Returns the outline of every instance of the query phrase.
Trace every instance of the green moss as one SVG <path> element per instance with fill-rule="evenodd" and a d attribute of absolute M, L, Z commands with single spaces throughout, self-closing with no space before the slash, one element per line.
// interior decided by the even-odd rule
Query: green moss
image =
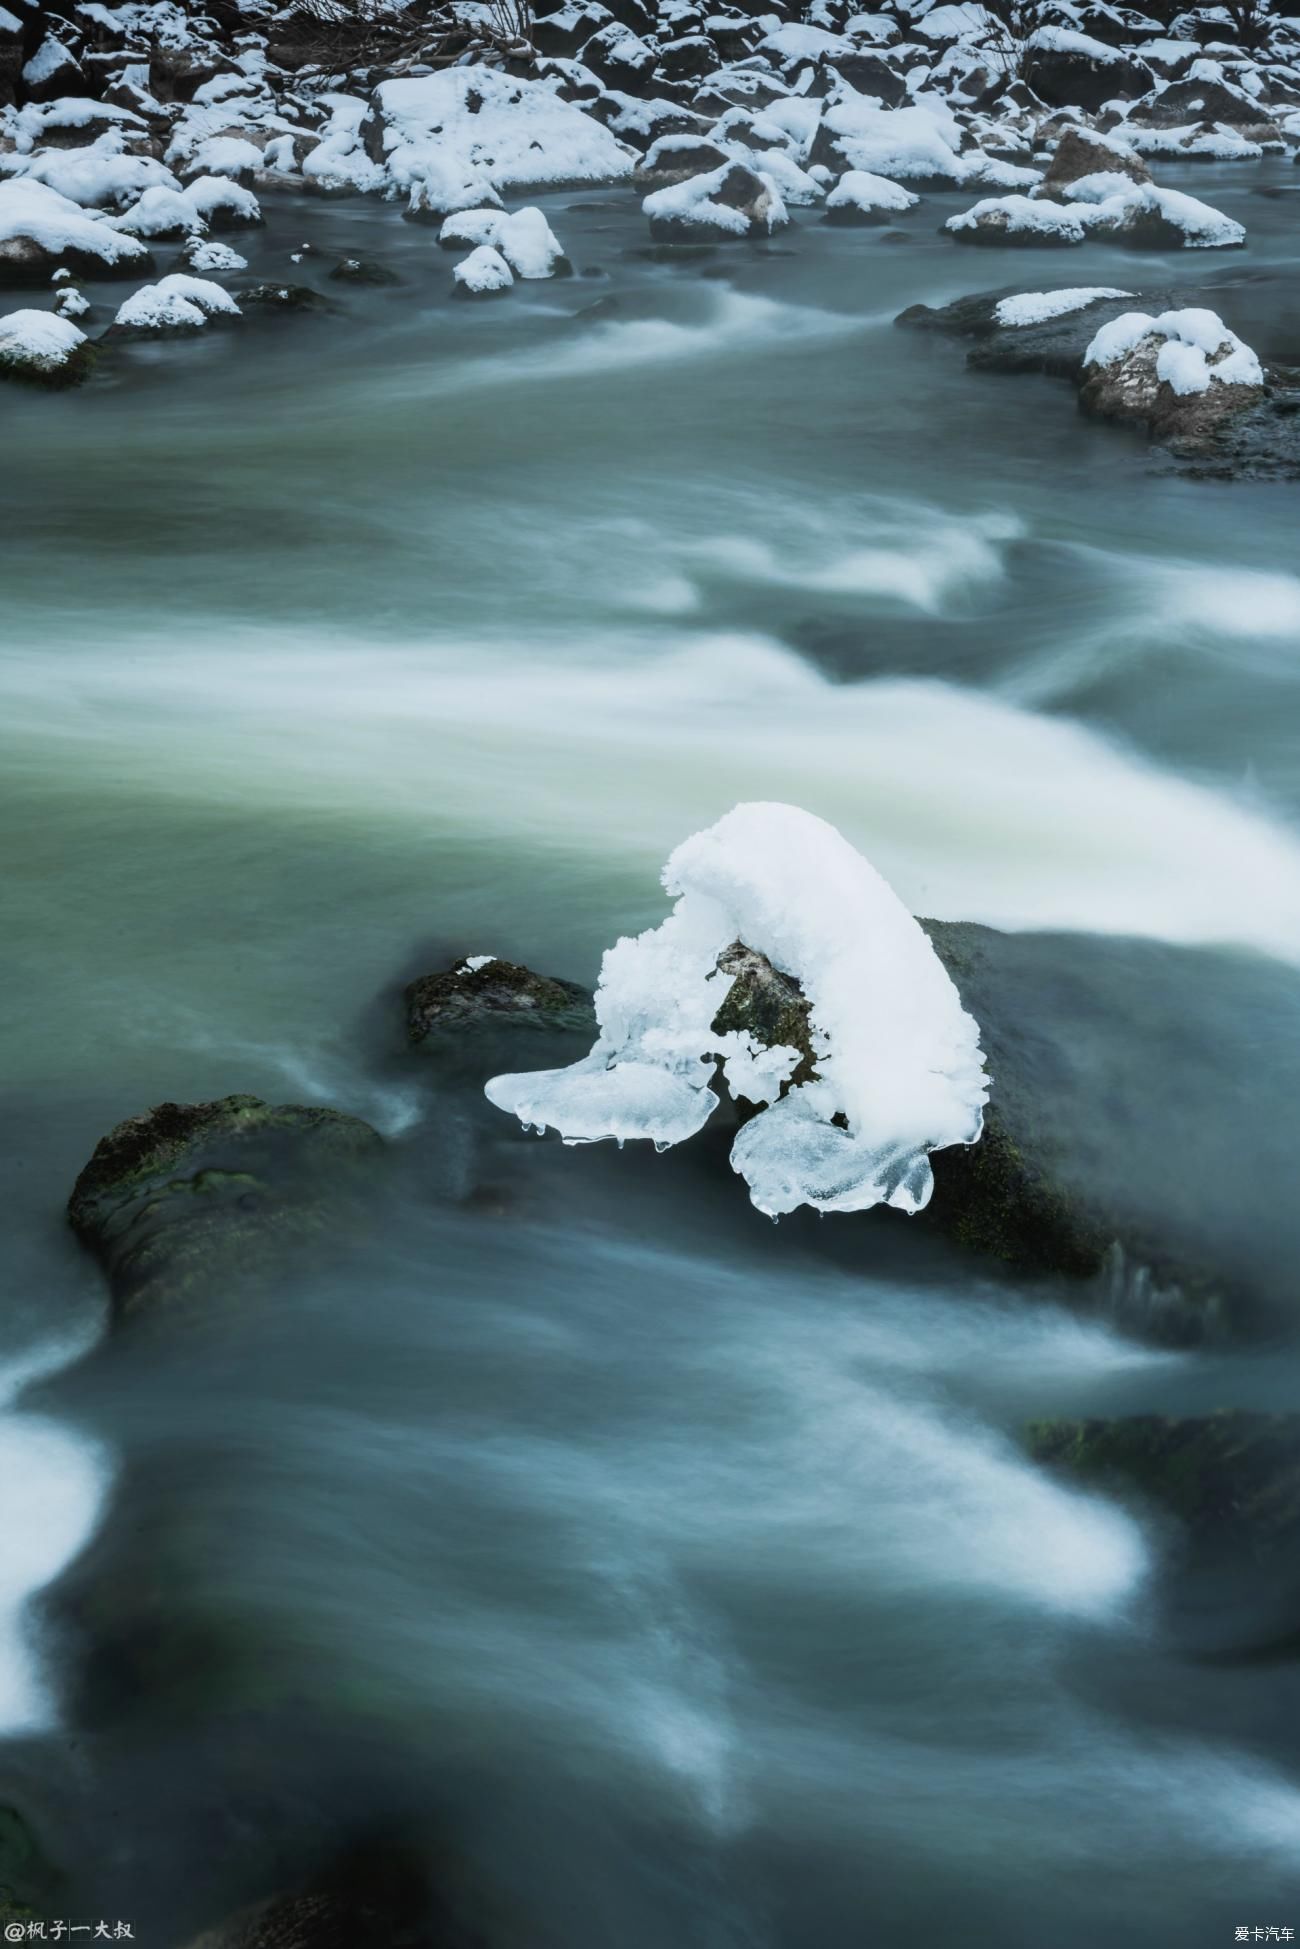
<path fill-rule="evenodd" d="M 369 1125 L 338 1111 L 312 1106 L 271 1106 L 249 1095 L 193 1105 L 163 1104 L 118 1126 L 102 1140 L 78 1179 L 69 1202 L 69 1221 L 109 1274 L 117 1317 L 190 1302 L 220 1285 L 268 1278 L 290 1249 L 329 1238 L 383 1145 Z"/>
<path fill-rule="evenodd" d="M 1258 1560 L 1293 1559 L 1300 1536 L 1300 1416 L 1227 1411 L 1199 1417 L 1134 1416 L 1115 1419 L 1036 1421 L 1025 1430 L 1026 1445 L 1033 1457 L 1090 1487 L 1135 1495 L 1174 1514 L 1199 1541 L 1239 1547 Z"/>

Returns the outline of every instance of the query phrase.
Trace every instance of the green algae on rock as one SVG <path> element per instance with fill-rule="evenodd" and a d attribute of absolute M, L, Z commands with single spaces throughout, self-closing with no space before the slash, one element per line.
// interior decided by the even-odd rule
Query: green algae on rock
<path fill-rule="evenodd" d="M 366 1165 L 376 1159 L 383 1142 L 368 1124 L 343 1112 L 319 1106 L 271 1106 L 253 1096 L 237 1095 L 198 1104 L 163 1103 L 122 1123 L 101 1140 L 73 1188 L 67 1212 L 76 1235 L 96 1255 L 110 1280 L 115 1318 L 121 1320 L 202 1294 L 215 1280 L 267 1277 L 285 1249 L 328 1236 L 337 1219 L 340 1195 L 358 1188 Z"/>
<path fill-rule="evenodd" d="M 596 1023 L 592 997 L 580 984 L 538 974 L 523 965 L 494 957 L 472 956 L 442 972 L 418 977 L 405 988 L 407 1032 L 410 1043 L 435 1045 L 444 1037 L 482 1028 L 580 1031 L 594 1034 Z"/>

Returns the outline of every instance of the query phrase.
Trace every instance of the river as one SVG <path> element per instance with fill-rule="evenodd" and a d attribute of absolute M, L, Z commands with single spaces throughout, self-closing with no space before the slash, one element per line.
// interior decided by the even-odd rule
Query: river
<path fill-rule="evenodd" d="M 895 1226 L 855 1254 L 834 1221 L 768 1225 L 711 1156 L 570 1152 L 522 1135 L 401 1050 L 399 983 L 464 953 L 499 953 L 589 983 L 610 940 L 663 917 L 657 871 L 675 843 L 743 798 L 785 798 L 835 822 L 918 912 L 1059 934 L 1133 935 L 1176 946 L 1160 1007 L 1203 1012 L 1212 1180 L 1295 1154 L 1300 1094 L 1274 1087 L 1278 1051 L 1242 1017 L 1262 976 L 1289 989 L 1300 952 L 1300 591 L 1291 488 L 1192 481 L 1151 469 L 1136 436 L 1078 418 L 1067 386 L 967 372 L 959 343 L 893 328 L 898 310 L 999 286 L 1202 284 L 1263 359 L 1296 358 L 1297 172 L 1269 163 L 1170 167 L 1162 175 L 1248 224 L 1247 251 L 1152 259 L 1110 250 L 960 250 L 937 230 L 961 197 L 928 196 L 896 234 L 834 230 L 806 212 L 769 247 L 663 258 L 623 190 L 541 198 L 578 274 L 481 306 L 451 301 L 448 256 L 383 204 L 274 200 L 247 250 L 257 274 L 314 277 L 345 309 L 131 352 L 83 393 L 4 398 L 0 772 L 4 943 L 0 1496 L 9 1559 L 0 1586 L 0 1800 L 20 1804 L 70 1878 L 65 1913 L 122 1916 L 167 1949 L 370 1812 L 428 1821 L 499 1942 L 544 1949 L 839 1949 L 929 1941 L 1116 1946 L 1231 1941 L 1235 1924 L 1300 1924 L 1300 1689 L 1291 1671 L 1198 1665 L 1159 1628 L 1156 1596 L 1169 1537 L 1112 1503 L 1072 1492 L 1024 1460 L 1018 1430 L 1032 1416 L 1288 1405 L 1295 1349 L 1158 1351 L 1075 1312 L 1051 1282 L 1005 1281 Z M 77 1367 L 103 1326 L 104 1292 L 61 1220 L 69 1185 L 103 1131 L 146 1105 L 243 1091 L 352 1109 L 406 1149 L 410 1192 L 384 1237 L 255 1321 Z M 89 1558 L 147 1582 L 159 1627 L 204 1619 L 191 1665 L 89 1664 L 48 1583 L 91 1537 Z M 344 252 L 391 263 L 401 288 L 331 287 L 319 274 Z M 1116 1141 L 1158 1154 L 1170 1134 L 1158 1107 Z M 1212 1069 L 1220 1030 L 1235 1038 L 1231 1078 Z M 1276 1276 L 1295 1285 L 1300 1249 L 1285 1238 Z"/>

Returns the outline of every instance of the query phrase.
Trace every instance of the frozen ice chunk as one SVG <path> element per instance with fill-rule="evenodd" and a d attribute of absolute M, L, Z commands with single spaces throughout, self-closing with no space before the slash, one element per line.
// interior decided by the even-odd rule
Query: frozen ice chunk
<path fill-rule="evenodd" d="M 601 1034 L 588 1056 L 568 1068 L 497 1076 L 485 1086 L 490 1101 L 534 1127 L 553 1126 L 570 1143 L 641 1137 L 667 1147 L 700 1130 L 719 1101 L 711 1086 L 717 1063 L 732 1092 L 767 1107 L 740 1129 L 731 1157 L 757 1207 L 775 1216 L 801 1205 L 844 1212 L 884 1202 L 910 1212 L 927 1203 L 933 1183 L 927 1153 L 946 1144 L 972 1144 L 980 1135 L 988 1084 L 978 1032 L 923 930 L 872 866 L 831 825 L 793 806 L 744 803 L 676 849 L 661 876 L 676 905 L 662 925 L 607 950 L 595 999 Z M 739 940 L 799 982 L 807 1001 L 816 1075 L 789 1089 L 800 1058 L 794 1048 L 762 1046 L 747 1031 L 711 1027 L 734 979 L 718 968 L 719 955 Z"/>

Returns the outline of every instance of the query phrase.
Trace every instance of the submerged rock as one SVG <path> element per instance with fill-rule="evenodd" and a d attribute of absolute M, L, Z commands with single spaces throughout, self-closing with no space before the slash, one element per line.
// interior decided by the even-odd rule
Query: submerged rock
<path fill-rule="evenodd" d="M 1031 1455 L 1087 1489 L 1114 1494 L 1142 1513 L 1174 1519 L 1171 1556 L 1174 1583 L 1167 1594 L 1172 1624 L 1202 1650 L 1235 1658 L 1300 1657 L 1300 1414 L 1230 1411 L 1191 1417 L 1134 1416 L 1111 1419 L 1039 1421 L 1026 1430 Z"/>
<path fill-rule="evenodd" d="M 400 284 L 402 280 L 397 273 L 387 266 L 370 260 L 348 257 L 340 260 L 328 274 L 333 281 L 372 286 L 391 286 Z"/>
<path fill-rule="evenodd" d="M 96 1255 L 109 1280 L 117 1323 L 187 1303 L 234 1278 L 264 1281 L 274 1273 L 286 1250 L 328 1237 L 337 1222 L 341 1197 L 359 1187 L 383 1145 L 375 1130 L 358 1118 L 324 1107 L 273 1106 L 246 1094 L 195 1104 L 165 1103 L 123 1122 L 101 1140 L 75 1184 L 68 1206 L 69 1221 L 82 1243 Z"/>
<path fill-rule="evenodd" d="M 241 309 L 275 310 L 322 314 L 334 311 L 336 307 L 329 298 L 309 287 L 298 284 L 263 282 L 237 289 L 237 297 Z"/>
<path fill-rule="evenodd" d="M 590 993 L 574 982 L 536 974 L 526 967 L 497 957 L 477 956 L 458 962 L 446 971 L 417 978 L 405 988 L 407 1032 L 411 1044 L 433 1044 L 467 1030 L 498 1028 L 595 1032 L 595 1013 Z"/>

